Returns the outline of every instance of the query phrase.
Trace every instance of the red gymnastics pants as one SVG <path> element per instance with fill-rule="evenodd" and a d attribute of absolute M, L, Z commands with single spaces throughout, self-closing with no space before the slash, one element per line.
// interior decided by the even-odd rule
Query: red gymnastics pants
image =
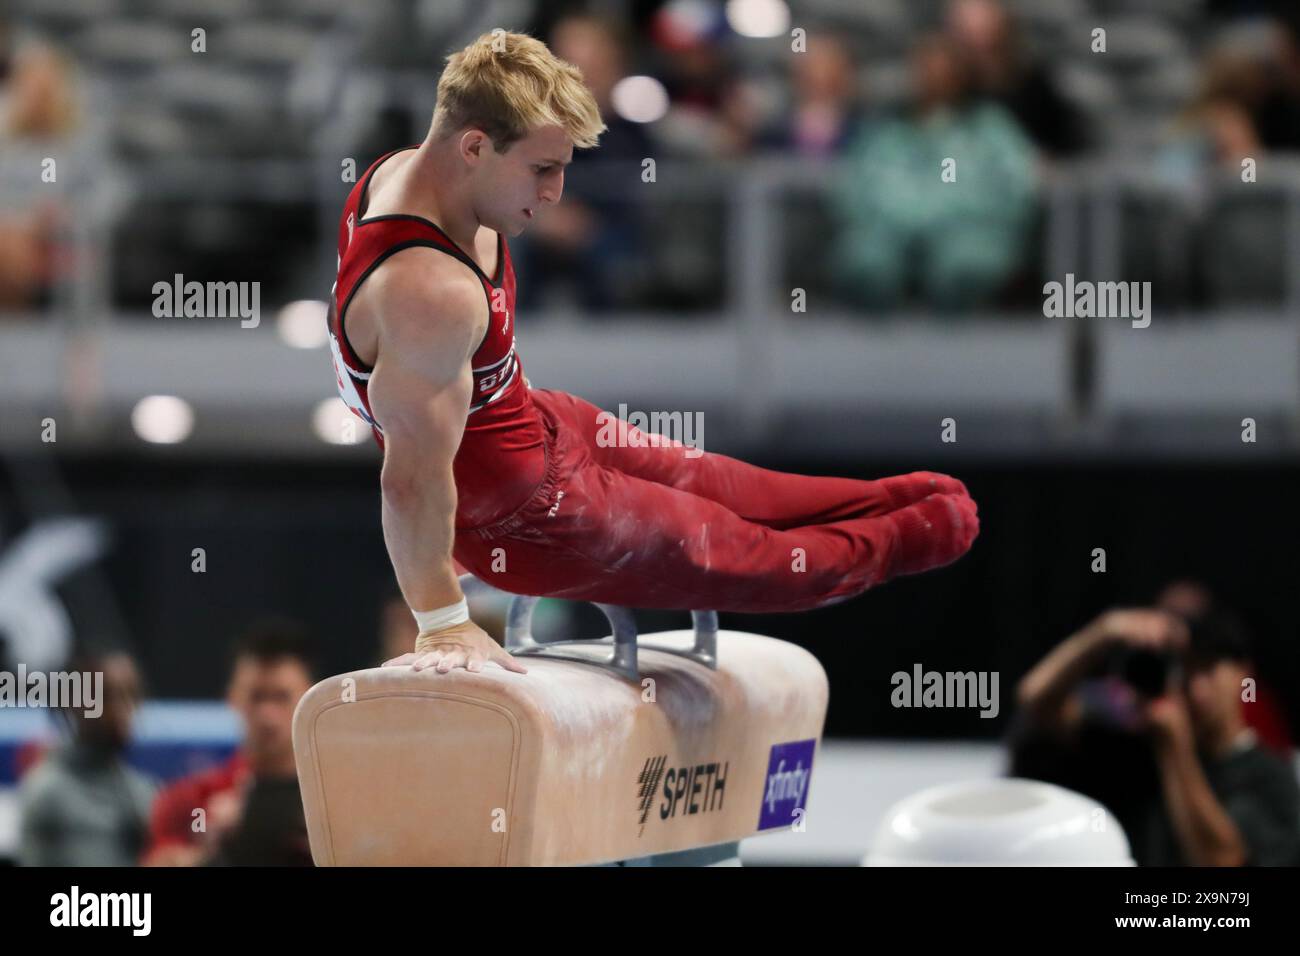
<path fill-rule="evenodd" d="M 967 551 L 978 532 L 977 508 L 960 481 L 938 473 L 921 472 L 873 481 L 785 474 L 655 437 L 568 393 L 534 387 L 530 393 L 546 425 L 546 474 L 534 495 L 514 513 L 486 528 L 456 530 L 455 558 L 482 580 L 508 592 L 593 601 L 643 608 L 698 609 L 744 612 L 793 612 L 838 603 L 892 578 L 950 564 Z M 617 441 L 607 442 L 610 427 L 617 428 Z"/>

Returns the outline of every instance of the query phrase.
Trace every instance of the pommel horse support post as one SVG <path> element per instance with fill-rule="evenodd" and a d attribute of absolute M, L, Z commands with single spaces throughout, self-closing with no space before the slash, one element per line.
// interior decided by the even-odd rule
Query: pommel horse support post
<path fill-rule="evenodd" d="M 638 647 L 633 617 L 628 609 L 600 604 L 614 630 L 605 640 L 536 643 L 529 627 L 536 598 L 516 597 L 509 609 L 505 647 L 522 656 L 530 672 L 516 675 L 490 664 L 477 674 L 460 669 L 444 674 L 401 667 L 367 669 L 326 679 L 305 694 L 294 715 L 293 742 L 313 857 L 317 865 L 462 866 L 576 865 L 634 861 L 646 865 L 735 861 L 739 839 L 799 823 L 806 807 L 813 760 L 823 729 L 828 697 L 826 674 L 812 654 L 790 643 L 747 633 L 717 630 L 716 612 L 694 611 L 695 629 L 647 634 L 655 643 Z"/>

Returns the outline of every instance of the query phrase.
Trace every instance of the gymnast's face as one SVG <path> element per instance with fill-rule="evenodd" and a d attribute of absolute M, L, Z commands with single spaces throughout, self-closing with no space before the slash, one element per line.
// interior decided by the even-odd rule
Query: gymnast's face
<path fill-rule="evenodd" d="M 518 236 L 546 207 L 559 203 L 563 192 L 565 167 L 572 161 L 573 144 L 560 126 L 547 126 L 534 130 L 499 153 L 486 135 L 473 151 L 475 210 L 480 223 L 508 237 Z"/>
<path fill-rule="evenodd" d="M 283 760 L 292 751 L 292 721 L 294 710 L 300 698 L 312 686 L 310 677 L 303 663 L 289 656 L 268 661 L 242 656 L 236 663 L 228 694 L 230 706 L 241 715 L 245 729 L 244 751 L 255 767 L 261 761 Z"/>

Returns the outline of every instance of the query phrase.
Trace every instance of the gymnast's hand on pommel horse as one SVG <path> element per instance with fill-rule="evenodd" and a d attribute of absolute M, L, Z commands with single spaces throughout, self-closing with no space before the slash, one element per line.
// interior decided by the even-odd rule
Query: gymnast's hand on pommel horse
<path fill-rule="evenodd" d="M 329 339 L 337 386 L 346 405 L 371 427 L 384 455 L 381 480 L 383 531 L 399 585 L 421 628 L 415 651 L 391 663 L 478 670 L 488 661 L 523 670 L 470 619 L 453 560 L 483 581 L 514 594 L 576 599 L 627 607 L 786 613 L 838 603 L 891 579 L 949 564 L 967 552 L 978 532 L 977 509 L 961 480 L 926 471 L 871 481 L 780 473 L 645 431 L 565 392 L 530 386 L 516 346 L 515 277 L 507 241 L 559 200 L 574 147 L 590 148 L 603 128 L 595 101 L 577 75 L 532 39 L 511 34 L 500 51 L 487 35 L 451 58 L 439 84 L 437 109 L 425 141 L 376 159 L 349 194 L 340 223 L 338 276 L 330 304 Z M 524 104 L 488 123 L 463 104 L 502 101 L 483 92 L 511 72 L 547 71 L 549 81 L 516 86 L 554 90 L 554 102 Z"/>

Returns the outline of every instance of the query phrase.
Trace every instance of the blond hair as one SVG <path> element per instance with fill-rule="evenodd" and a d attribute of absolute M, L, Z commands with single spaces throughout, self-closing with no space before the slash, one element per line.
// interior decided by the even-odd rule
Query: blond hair
<path fill-rule="evenodd" d="M 606 130 L 594 98 L 577 67 L 556 57 L 543 42 L 526 35 L 497 30 L 479 37 L 459 52 L 450 55 L 437 87 L 437 104 L 433 115 L 432 134 L 436 140 L 470 126 L 483 130 L 500 153 L 539 126 L 560 125 L 577 148 L 595 147 L 599 134 Z"/>

